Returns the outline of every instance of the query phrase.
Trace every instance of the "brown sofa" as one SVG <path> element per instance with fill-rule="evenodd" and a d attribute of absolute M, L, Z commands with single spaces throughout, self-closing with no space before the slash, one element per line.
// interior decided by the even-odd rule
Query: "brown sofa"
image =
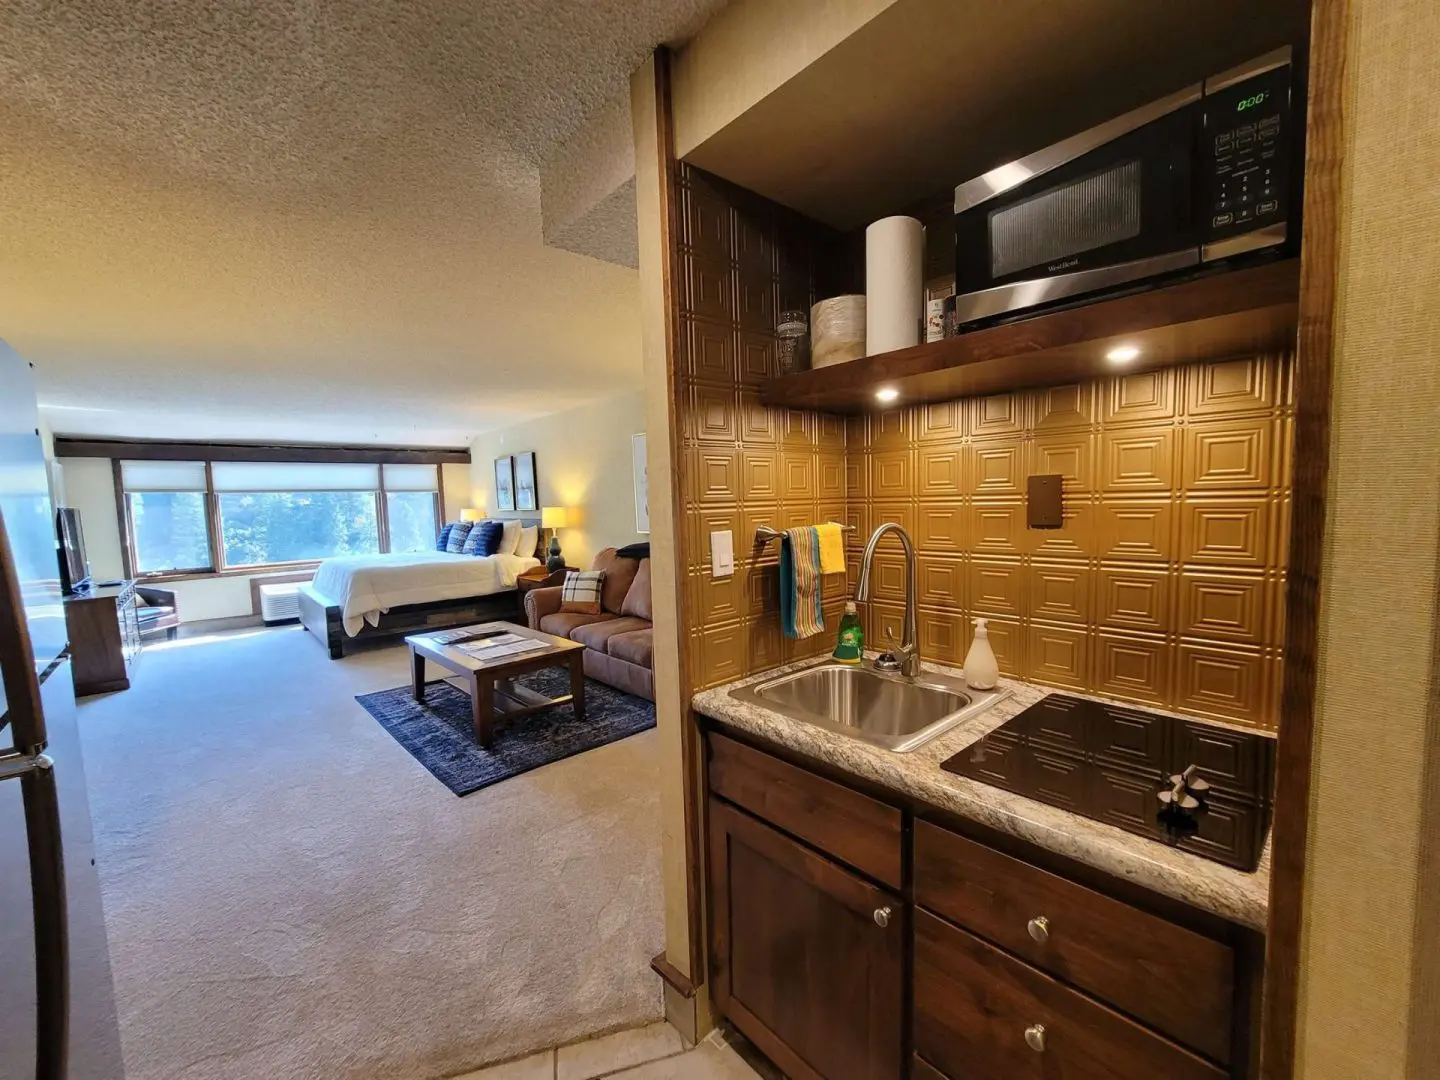
<path fill-rule="evenodd" d="M 613 547 L 597 554 L 592 569 L 604 571 L 600 614 L 561 613 L 561 587 L 532 589 L 525 594 L 524 604 L 529 627 L 585 644 L 583 659 L 585 674 L 626 692 L 654 700 L 652 610 L 650 584 L 650 559 L 639 560 L 619 557 Z"/>

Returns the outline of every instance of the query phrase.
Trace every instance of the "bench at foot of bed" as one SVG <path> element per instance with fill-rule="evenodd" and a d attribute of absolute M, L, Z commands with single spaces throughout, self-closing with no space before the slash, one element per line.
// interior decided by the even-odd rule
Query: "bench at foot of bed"
<path fill-rule="evenodd" d="M 429 630 L 436 630 L 478 622 L 500 620 L 523 623 L 520 593 L 514 589 L 482 596 L 465 597 L 397 607 L 381 615 L 376 626 L 366 623 L 354 638 L 345 633 L 341 609 L 307 583 L 299 586 L 298 597 L 302 626 L 326 646 L 332 659 L 343 658 L 347 643 L 385 638 L 392 638 Z"/>

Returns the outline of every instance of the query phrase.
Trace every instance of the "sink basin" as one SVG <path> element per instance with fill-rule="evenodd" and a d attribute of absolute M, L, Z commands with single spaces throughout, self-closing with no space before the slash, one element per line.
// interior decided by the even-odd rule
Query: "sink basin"
<path fill-rule="evenodd" d="M 913 681 L 895 673 L 878 671 L 867 662 L 861 666 L 830 663 L 793 672 L 731 691 L 732 697 L 774 710 L 790 717 L 899 752 L 914 750 L 957 724 L 988 709 L 1011 693 L 1007 690 L 972 690 L 961 680 L 926 672 Z"/>

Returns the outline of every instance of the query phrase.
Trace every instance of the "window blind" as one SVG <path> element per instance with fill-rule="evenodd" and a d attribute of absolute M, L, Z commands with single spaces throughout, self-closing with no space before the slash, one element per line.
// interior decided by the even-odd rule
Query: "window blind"
<path fill-rule="evenodd" d="M 399 491 L 415 491 L 432 492 L 438 490 L 436 465 L 399 464 L 387 464 L 382 467 L 386 492 Z"/>
<path fill-rule="evenodd" d="M 379 466 L 372 464 L 334 463 L 215 462 L 212 467 L 215 492 L 367 491 L 377 491 L 379 486 Z"/>
<path fill-rule="evenodd" d="M 181 462 L 157 460 L 121 461 L 122 483 L 125 491 L 154 492 L 206 492 L 205 462 Z"/>

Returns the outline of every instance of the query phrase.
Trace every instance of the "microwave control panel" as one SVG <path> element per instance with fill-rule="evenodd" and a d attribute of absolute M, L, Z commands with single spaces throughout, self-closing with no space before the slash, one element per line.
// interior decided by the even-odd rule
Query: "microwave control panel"
<path fill-rule="evenodd" d="M 1288 216 L 1290 156 L 1293 140 L 1290 92 L 1292 77 L 1290 65 L 1284 65 L 1205 96 L 1205 178 L 1207 182 L 1205 236 L 1211 242 L 1285 222 Z"/>

